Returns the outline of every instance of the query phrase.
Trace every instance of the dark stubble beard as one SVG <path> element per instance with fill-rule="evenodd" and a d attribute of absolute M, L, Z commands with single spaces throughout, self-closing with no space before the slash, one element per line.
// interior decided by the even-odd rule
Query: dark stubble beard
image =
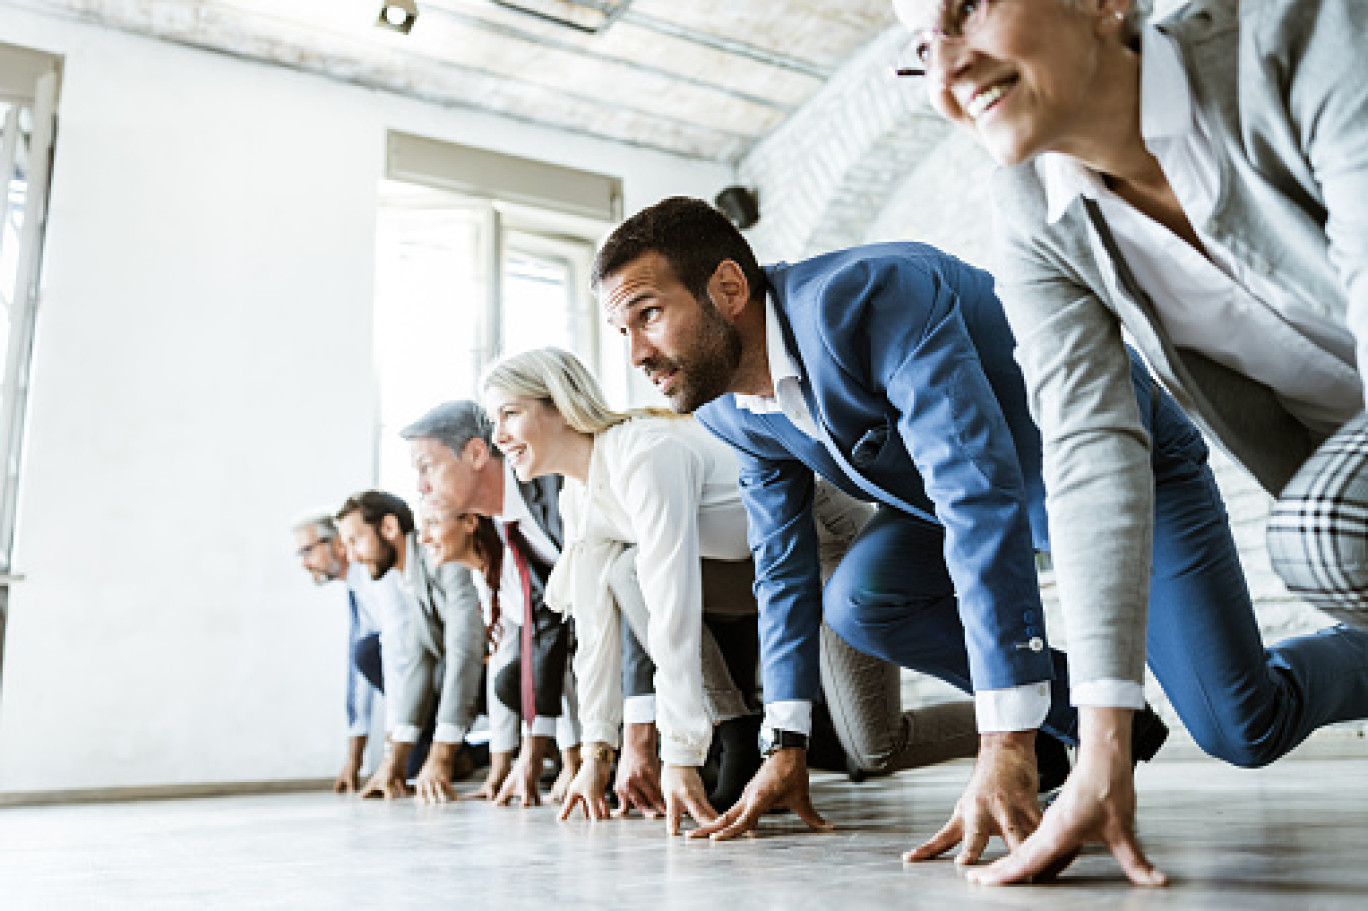
<path fill-rule="evenodd" d="M 379 548 L 379 556 L 375 562 L 369 565 L 373 581 L 377 581 L 384 577 L 397 563 L 397 548 L 382 537 L 377 534 L 377 541 Z"/>
<path fill-rule="evenodd" d="M 674 358 L 653 358 L 643 363 L 643 368 L 650 372 L 673 370 L 679 373 L 674 391 L 667 396 L 672 410 L 681 414 L 690 413 L 726 393 L 741 361 L 742 343 L 739 333 L 720 313 L 709 298 L 697 298 L 704 319 L 695 338 L 690 346 Z"/>

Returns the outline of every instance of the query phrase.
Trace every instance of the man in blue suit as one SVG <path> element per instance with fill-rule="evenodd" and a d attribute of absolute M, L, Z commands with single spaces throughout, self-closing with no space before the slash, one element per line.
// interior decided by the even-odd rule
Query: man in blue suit
<path fill-rule="evenodd" d="M 894 244 L 851 250 L 762 273 L 740 233 L 703 202 L 671 198 L 620 226 L 600 253 L 594 273 L 613 324 L 632 340 L 631 357 L 679 412 L 691 412 L 738 451 L 760 602 L 768 759 L 736 811 L 696 833 L 730 837 L 748 829 L 775 802 L 790 806 L 813 827 L 826 826 L 809 802 L 804 749 L 819 688 L 818 633 L 823 616 L 848 643 L 864 651 L 941 678 L 976 695 L 982 744 L 974 776 L 943 838 L 964 839 L 963 861 L 976 860 L 993 833 L 1015 845 L 1038 821 L 1035 740 L 1039 726 L 1070 741 L 1076 727 L 1062 655 L 1048 648 L 1034 561 L 1032 526 L 1043 531 L 1039 438 L 1029 420 L 1021 377 L 1011 357 L 1013 341 L 987 275 L 924 245 Z M 823 592 L 818 573 L 817 538 L 810 510 L 814 470 L 850 494 L 881 506 Z M 682 241 L 661 250 L 662 228 Z"/>
<path fill-rule="evenodd" d="M 932 857 L 962 842 L 960 862 L 976 861 L 991 835 L 1000 833 L 1014 850 L 1037 823 L 1033 742 L 1037 728 L 1071 740 L 1078 730 L 1062 656 L 1047 647 L 1031 550 L 1047 547 L 1040 436 L 1029 418 L 1023 380 L 1012 356 L 1014 342 L 988 275 L 922 244 L 884 244 L 830 254 L 796 265 L 761 270 L 743 237 L 721 215 L 697 200 L 667 199 L 617 228 L 599 253 L 593 273 L 611 323 L 630 339 L 630 356 L 678 411 L 691 412 L 737 452 L 757 571 L 769 752 L 742 801 L 715 823 L 693 832 L 727 838 L 747 831 L 772 804 L 791 806 L 813 827 L 826 826 L 808 799 L 804 749 L 817 682 L 817 628 L 823 616 L 851 646 L 975 692 L 982 742 L 974 773 L 950 823 L 908 856 Z M 1343 668 L 1363 666 L 1360 639 L 1335 628 L 1264 647 L 1202 437 L 1133 357 L 1131 382 L 1150 447 L 1155 496 L 1146 642 L 1150 666 L 1194 737 L 1208 753 L 1238 765 L 1263 765 L 1286 753 L 1320 725 L 1368 712 L 1368 685 L 1344 685 Z M 880 507 L 822 593 L 810 507 L 813 472 Z M 1058 582 L 1100 602 L 1095 615 L 1070 633 L 1076 641 L 1110 634 L 1100 578 L 1108 566 L 1058 566 Z M 1071 695 L 1075 704 L 1144 706 L 1140 683 L 1088 674 Z M 1166 731 L 1146 709 L 1110 748 L 1132 759 L 1153 755 Z M 1114 782 L 1126 811 L 1112 832 L 1134 852 L 1134 790 L 1128 780 Z"/>

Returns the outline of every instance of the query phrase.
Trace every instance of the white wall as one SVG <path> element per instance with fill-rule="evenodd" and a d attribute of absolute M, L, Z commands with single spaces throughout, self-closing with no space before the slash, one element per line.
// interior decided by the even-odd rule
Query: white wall
<path fill-rule="evenodd" d="M 734 177 L 727 169 L 423 104 L 276 69 L 6 9 L 4 40 L 65 56 L 66 62 L 15 564 L 29 578 L 14 589 L 0 692 L 0 791 L 331 777 L 341 756 L 344 615 L 340 591 L 314 589 L 292 559 L 286 528 L 302 510 L 331 506 L 371 480 L 375 400 L 370 349 L 375 196 L 389 127 L 622 176 L 629 213 L 671 192 L 710 196 Z"/>

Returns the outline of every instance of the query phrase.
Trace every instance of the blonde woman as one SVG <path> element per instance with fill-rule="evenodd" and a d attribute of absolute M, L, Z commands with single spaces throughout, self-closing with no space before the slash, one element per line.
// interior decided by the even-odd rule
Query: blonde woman
<path fill-rule="evenodd" d="M 563 817 L 582 801 L 591 815 L 607 815 L 603 801 L 621 720 L 620 619 L 623 615 L 656 665 L 656 720 L 660 734 L 661 780 L 670 830 L 675 832 L 685 811 L 702 823 L 717 817 L 700 775 L 717 724 L 723 741 L 723 771 L 715 799 L 732 802 L 758 765 L 758 717 L 745 694 L 755 689 L 752 680 L 705 686 L 703 612 L 755 616 L 744 514 L 736 490 L 736 464 L 729 451 L 693 421 L 647 412 L 621 414 L 608 409 L 596 381 L 573 355 L 557 349 L 540 349 L 508 359 L 490 370 L 483 383 L 487 408 L 495 424 L 494 441 L 520 481 L 555 473 L 567 479 L 560 499 L 566 546 L 547 585 L 546 602 L 573 614 L 578 642 L 575 663 L 588 756 L 567 797 Z M 630 544 L 638 548 L 636 564 L 643 602 L 613 599 L 606 576 L 615 561 Z M 705 604 L 704 560 L 720 583 L 710 602 Z"/>
<path fill-rule="evenodd" d="M 690 419 L 652 411 L 621 413 L 608 409 L 597 383 L 575 356 L 557 349 L 542 349 L 510 357 L 490 370 L 484 381 L 485 401 L 496 426 L 494 439 L 521 480 L 552 472 L 566 476 L 561 503 L 568 545 L 548 585 L 548 602 L 571 609 L 577 625 L 577 668 L 587 757 L 561 811 L 564 819 L 581 801 L 591 819 L 608 816 L 604 798 L 621 714 L 617 683 L 617 637 L 620 619 L 626 619 L 657 664 L 657 712 L 669 830 L 676 833 L 684 811 L 705 823 L 736 800 L 759 761 L 752 751 L 748 763 L 727 762 L 731 730 L 745 730 L 746 741 L 736 748 L 753 750 L 758 719 L 746 704 L 726 703 L 708 670 L 704 613 L 755 616 L 745 514 L 737 487 L 738 468 L 731 450 Z M 854 651 L 831 635 L 823 659 L 828 676 L 829 701 L 844 748 L 861 770 L 880 773 L 973 754 L 977 743 L 972 704 L 964 701 L 902 714 L 896 698 L 897 668 Z M 821 506 L 835 537 L 847 542 L 865 518 L 864 506 L 829 488 Z M 631 543 L 639 549 L 635 564 L 644 604 L 607 594 L 623 551 Z M 724 774 L 710 802 L 697 771 L 706 755 L 715 723 L 724 738 Z M 753 675 L 741 687 L 753 692 Z"/>

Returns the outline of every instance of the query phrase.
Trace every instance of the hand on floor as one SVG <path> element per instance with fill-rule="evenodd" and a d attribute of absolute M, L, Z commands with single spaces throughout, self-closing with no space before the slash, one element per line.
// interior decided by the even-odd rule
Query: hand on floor
<path fill-rule="evenodd" d="M 510 773 L 514 763 L 514 752 L 491 752 L 489 770 L 479 790 L 470 796 L 477 799 L 495 800 L 502 786 Z"/>
<path fill-rule="evenodd" d="M 993 835 L 1001 836 L 1014 851 L 1039 825 L 1041 816 L 1037 801 L 1038 775 L 1034 745 L 1035 731 L 983 734 L 973 774 L 949 821 L 937 834 L 904 856 L 905 861 L 917 861 L 938 857 L 957 845 L 962 846 L 955 858 L 957 864 L 972 864 L 978 861 Z"/>
<path fill-rule="evenodd" d="M 1080 709 L 1080 743 L 1077 766 L 1033 835 L 1014 848 L 1011 854 L 984 869 L 969 873 L 972 882 L 990 884 L 1050 881 L 1070 865 L 1085 844 L 1102 843 L 1109 849 L 1133 884 L 1145 886 L 1163 886 L 1168 878 L 1151 864 L 1142 851 L 1135 834 L 1136 799 L 1131 751 L 1131 710 L 1089 707 Z"/>
<path fill-rule="evenodd" d="M 708 800 L 706 790 L 696 767 L 665 765 L 661 780 L 666 806 L 667 831 L 668 835 L 679 835 L 683 815 L 686 811 L 701 827 L 716 821 L 718 815 Z"/>
<path fill-rule="evenodd" d="M 576 806 L 582 805 L 586 818 L 597 821 L 610 819 L 610 812 L 606 796 L 606 792 L 611 772 L 611 763 L 591 757 L 583 762 L 578 772 L 568 787 L 558 819 L 563 821 L 569 818 Z"/>
<path fill-rule="evenodd" d="M 766 758 L 759 771 L 747 786 L 740 800 L 727 812 L 712 822 L 688 833 L 689 838 L 709 836 L 716 840 L 727 840 L 752 831 L 764 813 L 776 806 L 790 808 L 814 830 L 827 831 L 835 828 L 817 813 L 810 800 L 805 750 L 797 746 L 778 750 Z"/>
<path fill-rule="evenodd" d="M 517 799 L 519 806 L 524 808 L 540 805 L 539 780 L 542 763 L 539 756 L 535 763 L 529 762 L 521 755 L 495 797 L 495 803 L 499 806 L 507 806 Z"/>
<path fill-rule="evenodd" d="M 619 759 L 614 789 L 619 802 L 615 815 L 623 818 L 635 807 L 649 820 L 665 816 L 665 801 L 661 788 L 661 765 L 657 751 L 657 733 L 654 723 L 628 724 L 625 730 L 623 752 Z"/>
<path fill-rule="evenodd" d="M 393 799 L 410 796 L 412 792 L 406 782 L 400 765 L 390 755 L 385 757 L 380 766 L 360 793 L 361 798 L 374 798 Z"/>

